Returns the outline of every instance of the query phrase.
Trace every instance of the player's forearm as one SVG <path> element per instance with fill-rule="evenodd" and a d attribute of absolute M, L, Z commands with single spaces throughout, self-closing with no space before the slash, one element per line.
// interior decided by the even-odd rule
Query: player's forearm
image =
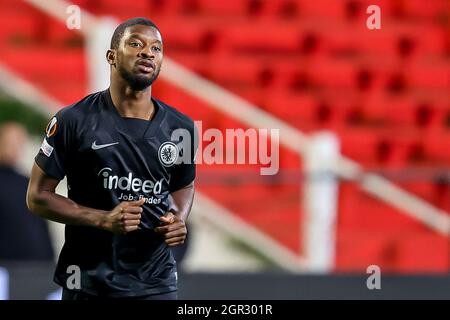
<path fill-rule="evenodd" d="M 82 225 L 101 228 L 103 223 L 103 217 L 106 215 L 104 211 L 94 209 L 82 206 L 67 198 L 50 191 L 41 191 L 38 193 L 28 195 L 27 202 L 29 209 L 34 213 L 46 219 L 65 224 Z"/>
<path fill-rule="evenodd" d="M 194 196 L 195 192 L 195 188 L 193 182 L 191 184 L 175 192 L 171 193 L 172 198 L 174 206 L 173 208 L 177 217 L 186 222 L 190 213 L 193 203 Z"/>

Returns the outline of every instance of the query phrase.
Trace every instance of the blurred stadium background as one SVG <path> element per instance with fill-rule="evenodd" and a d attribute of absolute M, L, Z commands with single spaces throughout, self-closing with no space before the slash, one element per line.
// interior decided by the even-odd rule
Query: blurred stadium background
<path fill-rule="evenodd" d="M 154 86 L 154 95 L 202 123 L 203 128 L 276 128 L 280 129 L 280 170 L 276 176 L 260 176 L 259 165 L 198 165 L 196 204 L 190 218 L 190 238 L 183 261 L 182 297 L 289 298 L 341 297 L 370 298 L 372 293 L 366 288 L 367 266 L 378 265 L 395 290 L 382 289 L 377 297 L 406 297 L 416 294 L 448 294 L 450 266 L 450 99 L 450 2 L 446 0 L 246 0 L 239 1 L 205 0 L 74 0 L 70 2 L 54 0 L 0 0 L 0 122 L 14 120 L 25 124 L 33 136 L 21 167 L 28 174 L 48 119 L 59 109 L 94 91 L 107 88 L 109 68 L 103 58 L 115 25 L 125 19 L 138 16 L 149 17 L 160 27 L 165 44 L 165 60 L 159 79 Z M 24 290 L 37 291 L 31 279 L 51 279 L 51 269 L 4 261 L 4 280 L 10 273 L 10 286 L 20 286 L 2 296 L 6 298 L 36 297 Z M 381 8 L 381 30 L 368 30 L 366 8 L 373 3 Z M 66 21 L 73 11 L 66 9 L 73 4 L 81 7 L 81 29 L 67 29 Z M 52 223 L 50 227 L 56 254 L 63 242 L 62 226 Z"/>

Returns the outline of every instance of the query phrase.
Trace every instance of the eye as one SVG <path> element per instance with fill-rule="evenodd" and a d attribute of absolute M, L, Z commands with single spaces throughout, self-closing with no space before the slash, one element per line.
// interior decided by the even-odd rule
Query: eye
<path fill-rule="evenodd" d="M 157 52 L 161 52 L 161 48 L 157 46 L 153 46 L 152 49 L 152 50 Z"/>
<path fill-rule="evenodd" d="M 139 47 L 142 45 L 138 42 L 133 41 L 133 42 L 130 43 L 130 46 L 135 47 Z"/>

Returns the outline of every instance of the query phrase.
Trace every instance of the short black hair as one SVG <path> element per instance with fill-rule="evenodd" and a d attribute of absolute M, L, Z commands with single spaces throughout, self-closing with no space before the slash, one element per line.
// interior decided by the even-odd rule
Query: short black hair
<path fill-rule="evenodd" d="M 117 49 L 119 46 L 122 37 L 126 29 L 127 28 L 136 25 L 144 25 L 153 27 L 159 31 L 157 32 L 160 32 L 159 28 L 150 19 L 143 17 L 135 17 L 137 18 L 132 18 L 125 21 L 120 24 L 115 30 L 112 37 L 110 47 L 112 49 Z"/>

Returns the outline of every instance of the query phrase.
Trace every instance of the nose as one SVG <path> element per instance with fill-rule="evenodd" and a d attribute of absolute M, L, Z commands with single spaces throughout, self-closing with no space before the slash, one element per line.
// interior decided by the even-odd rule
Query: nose
<path fill-rule="evenodd" d="M 151 51 L 151 46 L 145 46 L 140 52 L 140 56 L 143 58 L 149 59 L 153 60 L 155 56 L 152 50 Z"/>

